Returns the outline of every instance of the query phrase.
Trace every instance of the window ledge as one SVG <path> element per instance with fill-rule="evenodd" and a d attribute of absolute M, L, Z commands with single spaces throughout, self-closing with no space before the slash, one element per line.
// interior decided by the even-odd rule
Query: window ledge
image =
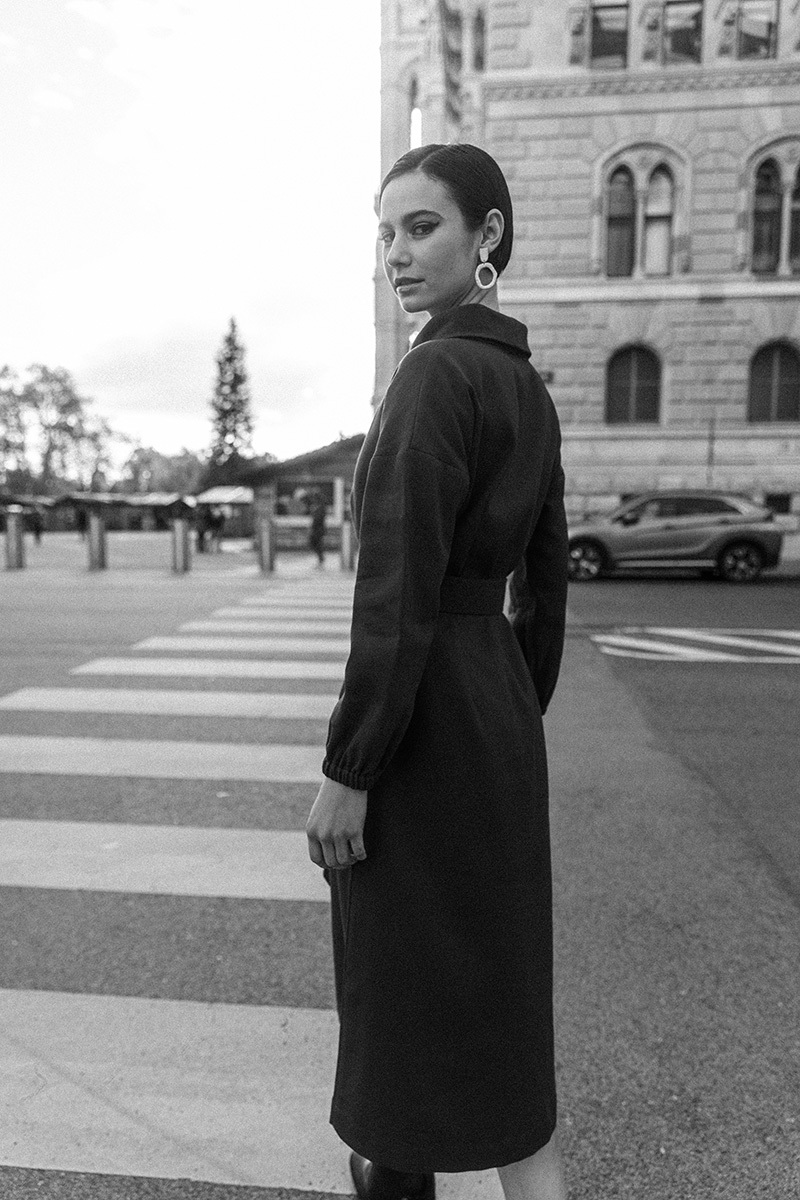
<path fill-rule="evenodd" d="M 695 441 L 708 439 L 709 421 L 694 425 L 649 425 L 635 424 L 610 426 L 604 423 L 561 424 L 562 441 L 579 441 L 588 438 L 613 441 L 623 435 L 627 438 L 646 440 Z M 742 421 L 731 425 L 717 424 L 715 430 L 715 441 L 720 442 L 735 440 L 797 440 L 800 436 L 800 422 L 762 423 L 755 425 Z"/>
<path fill-rule="evenodd" d="M 747 278 L 729 278 L 690 282 L 684 277 L 596 279 L 588 276 L 579 282 L 558 280 L 534 283 L 499 281 L 499 300 L 510 305 L 591 302 L 690 301 L 707 302 L 743 299 L 762 299 L 800 297 L 800 276 L 763 278 L 754 276 Z"/>

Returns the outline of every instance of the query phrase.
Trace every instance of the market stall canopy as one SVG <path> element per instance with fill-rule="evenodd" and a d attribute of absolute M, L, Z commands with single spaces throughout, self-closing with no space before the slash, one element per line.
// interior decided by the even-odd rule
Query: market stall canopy
<path fill-rule="evenodd" d="M 253 488 L 244 486 L 217 486 L 208 489 L 194 497 L 195 503 L 199 505 L 252 505 L 254 496 Z"/>
<path fill-rule="evenodd" d="M 178 493 L 168 493 L 162 492 L 129 494 L 125 493 L 75 492 L 66 493 L 51 502 L 57 506 L 70 505 L 74 507 L 120 507 L 159 510 L 188 509 L 194 507 L 194 498 L 185 497 Z"/>
<path fill-rule="evenodd" d="M 351 479 L 357 458 L 366 435 L 360 433 L 347 437 L 343 437 L 332 443 L 287 460 L 260 464 L 242 472 L 241 477 L 257 488 L 274 483 L 281 479 L 289 479 L 300 482 L 332 481 L 336 478 Z"/>
<path fill-rule="evenodd" d="M 48 497 L 35 495 L 15 494 L 4 491 L 0 491 L 0 507 L 12 505 L 17 505 L 28 508 L 43 508 L 52 507 L 55 502 L 52 497 Z"/>

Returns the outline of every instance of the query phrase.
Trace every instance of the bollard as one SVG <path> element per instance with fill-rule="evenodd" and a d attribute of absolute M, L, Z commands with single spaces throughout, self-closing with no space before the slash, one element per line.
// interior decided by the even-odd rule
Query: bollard
<path fill-rule="evenodd" d="M 96 570 L 105 569 L 107 565 L 107 538 L 104 518 L 99 512 L 90 511 L 88 515 L 88 538 L 89 570 Z"/>
<path fill-rule="evenodd" d="M 341 525 L 341 570 L 350 572 L 354 570 L 355 564 L 355 542 L 351 521 L 344 519 Z"/>
<path fill-rule="evenodd" d="M 258 557 L 260 572 L 265 573 L 272 573 L 275 568 L 275 527 L 270 517 L 263 517 L 259 520 L 258 529 Z"/>
<path fill-rule="evenodd" d="M 175 518 L 172 523 L 172 570 L 176 573 L 187 573 L 191 568 L 191 556 L 189 523 L 186 518 Z"/>
<path fill-rule="evenodd" d="M 6 508 L 6 567 L 11 570 L 25 568 L 24 528 L 24 515 L 23 510 L 20 506 L 14 505 Z"/>

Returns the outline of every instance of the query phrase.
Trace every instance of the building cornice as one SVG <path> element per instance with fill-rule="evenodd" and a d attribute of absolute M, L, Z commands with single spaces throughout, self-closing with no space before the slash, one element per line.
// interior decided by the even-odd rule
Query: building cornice
<path fill-rule="evenodd" d="M 511 305 L 683 301 L 703 303 L 723 302 L 727 300 L 757 299 L 766 300 L 800 298 L 800 278 L 768 280 L 752 279 L 689 281 L 684 279 L 670 280 L 608 280 L 527 284 L 514 282 L 499 283 L 499 297 L 501 302 Z"/>
<path fill-rule="evenodd" d="M 615 444 L 622 442 L 695 442 L 699 439 L 707 442 L 709 421 L 689 426 L 655 424 L 644 426 L 577 423 L 567 423 L 562 419 L 561 427 L 562 441 L 567 442 L 579 442 L 585 440 Z M 791 455 L 800 452 L 800 426 L 796 423 L 778 422 L 761 425 L 751 424 L 744 421 L 737 423 L 730 422 L 726 417 L 725 421 L 717 424 L 715 428 L 715 437 L 720 442 L 758 441 L 772 443 L 791 443 L 787 450 Z M 603 463 L 597 463 L 599 469 Z"/>
<path fill-rule="evenodd" d="M 780 65 L 660 71 L 624 72 L 620 71 L 532 79 L 484 78 L 483 93 L 485 101 L 523 101 L 589 97 L 739 90 L 753 88 L 800 87 L 800 62 Z"/>

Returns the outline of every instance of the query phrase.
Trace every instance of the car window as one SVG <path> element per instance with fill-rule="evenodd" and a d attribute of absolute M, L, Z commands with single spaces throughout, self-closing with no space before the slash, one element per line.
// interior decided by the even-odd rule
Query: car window
<path fill-rule="evenodd" d="M 615 522 L 632 523 L 636 521 L 650 521 L 674 516 L 676 512 L 676 499 L 672 497 L 651 497 L 622 511 L 612 518 Z"/>
<path fill-rule="evenodd" d="M 677 515 L 686 517 L 693 516 L 710 515 L 724 513 L 735 513 L 736 509 L 726 501 L 718 497 L 699 497 L 681 497 L 677 499 Z"/>
<path fill-rule="evenodd" d="M 648 500 L 644 506 L 644 510 L 642 514 L 642 519 L 662 519 L 668 517 L 676 516 L 676 499 L 672 497 L 660 497 Z"/>

